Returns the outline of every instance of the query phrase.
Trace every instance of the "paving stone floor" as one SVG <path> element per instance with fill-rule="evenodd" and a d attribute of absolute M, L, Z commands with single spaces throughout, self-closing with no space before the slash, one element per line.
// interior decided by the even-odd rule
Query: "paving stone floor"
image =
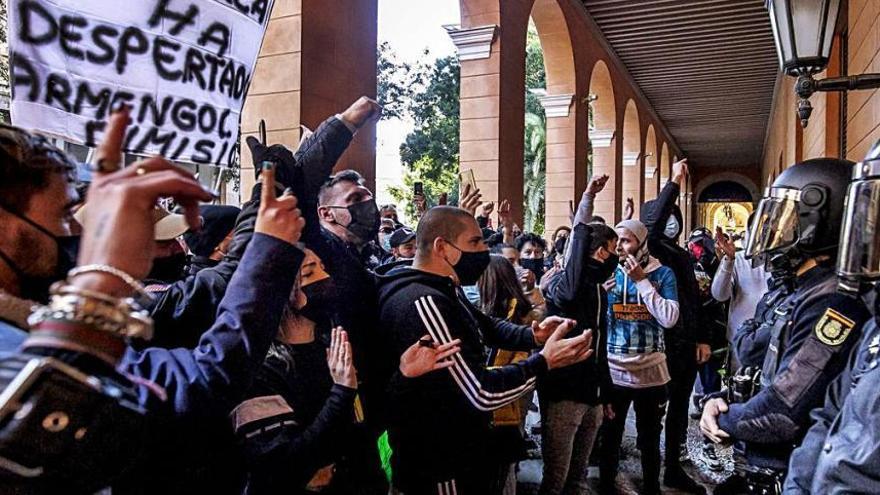
<path fill-rule="evenodd" d="M 733 471 L 732 448 L 718 449 L 718 456 L 726 469 L 720 472 L 711 471 L 703 461 L 702 440 L 697 420 L 690 420 L 689 433 L 687 443 L 689 460 L 683 463 L 685 470 L 709 490 L 728 476 Z M 625 459 L 621 461 L 620 473 L 617 480 L 619 494 L 634 495 L 640 494 L 641 478 L 640 455 L 635 443 L 636 437 L 634 412 L 630 409 L 622 449 Z M 542 463 L 539 458 L 524 461 L 520 463 L 518 475 L 517 495 L 533 495 L 538 493 L 542 474 Z M 589 470 L 590 485 L 594 493 L 598 493 L 599 476 L 597 467 L 591 466 Z M 531 427 L 540 420 L 537 412 L 530 412 L 527 418 L 527 431 L 531 431 Z M 663 493 L 672 494 L 680 494 L 685 493 L 663 487 Z M 540 436 L 535 436 L 535 440 L 540 446 Z"/>

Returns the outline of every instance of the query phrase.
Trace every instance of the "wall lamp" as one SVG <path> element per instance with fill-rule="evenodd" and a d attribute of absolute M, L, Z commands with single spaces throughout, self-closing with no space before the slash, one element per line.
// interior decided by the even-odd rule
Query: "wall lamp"
<path fill-rule="evenodd" d="M 842 91 L 880 88 L 880 74 L 866 74 L 820 79 L 814 79 L 814 75 L 824 70 L 828 64 L 842 0 L 766 0 L 766 6 L 769 12 L 781 70 L 789 76 L 796 77 L 795 91 L 799 99 L 797 111 L 802 127 L 806 127 L 813 109 L 809 99 L 816 92 Z"/>

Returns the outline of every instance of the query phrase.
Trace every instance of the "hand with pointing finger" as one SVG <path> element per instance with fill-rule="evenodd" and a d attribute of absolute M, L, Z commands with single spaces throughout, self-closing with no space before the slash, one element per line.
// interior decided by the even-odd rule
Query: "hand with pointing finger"
<path fill-rule="evenodd" d="M 170 197 L 183 207 L 188 224 L 194 231 L 200 227 L 198 203 L 213 200 L 213 194 L 205 188 L 187 171 L 159 157 L 155 157 L 140 161 L 120 170 L 125 132 L 130 121 L 128 108 L 112 114 L 103 139 L 96 152 L 98 167 L 88 192 L 88 207 L 84 210 L 83 231 L 79 254 L 79 265 L 109 265 L 126 273 L 136 279 L 144 278 L 152 267 L 154 246 L 154 228 L 153 209 L 160 198 Z M 131 295 L 131 289 L 118 278 L 104 273 L 89 272 L 72 278 L 71 284 L 80 288 L 97 291 L 118 297 Z"/>
<path fill-rule="evenodd" d="M 255 226 L 255 232 L 272 236 L 292 244 L 298 243 L 305 225 L 305 221 L 297 207 L 297 199 L 288 189 L 279 197 L 275 197 L 275 164 L 271 162 L 264 162 L 262 176 L 263 184 L 260 205 Z"/>

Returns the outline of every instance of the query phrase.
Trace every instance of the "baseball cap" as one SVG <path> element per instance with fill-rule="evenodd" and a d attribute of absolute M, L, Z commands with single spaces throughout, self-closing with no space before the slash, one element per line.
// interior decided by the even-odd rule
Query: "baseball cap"
<path fill-rule="evenodd" d="M 408 242 L 416 238 L 416 233 L 411 229 L 407 227 L 402 227 L 392 232 L 390 239 L 390 244 L 392 248 L 397 247 Z"/>

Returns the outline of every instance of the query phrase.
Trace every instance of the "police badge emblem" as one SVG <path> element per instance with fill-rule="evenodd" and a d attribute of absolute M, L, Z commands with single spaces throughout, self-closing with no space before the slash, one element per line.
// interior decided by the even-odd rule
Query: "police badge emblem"
<path fill-rule="evenodd" d="M 855 322 L 836 311 L 834 309 L 828 308 L 815 326 L 815 332 L 818 339 L 822 342 L 828 345 L 835 346 L 842 344 L 844 342 L 855 325 Z"/>

